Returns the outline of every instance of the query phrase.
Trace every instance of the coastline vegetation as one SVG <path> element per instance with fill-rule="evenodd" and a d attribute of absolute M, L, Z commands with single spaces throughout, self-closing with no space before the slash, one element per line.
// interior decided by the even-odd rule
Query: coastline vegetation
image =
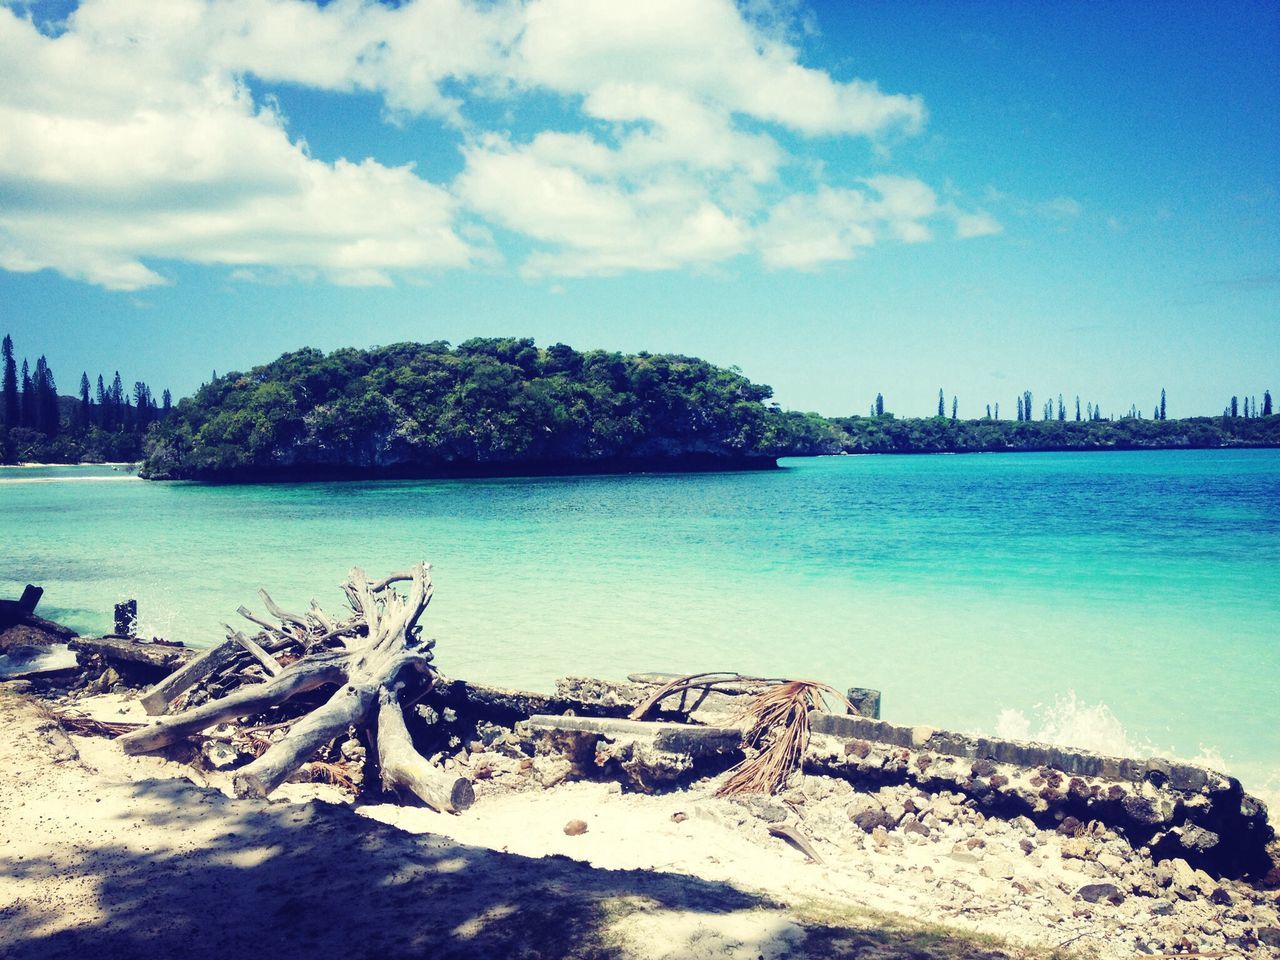
<path fill-rule="evenodd" d="M 172 403 L 170 392 L 165 388 L 158 403 L 147 383 L 139 381 L 127 392 L 118 370 L 108 385 L 100 373 L 93 390 L 87 371 L 82 373 L 77 397 L 58 394 L 55 377 L 44 356 L 38 357 L 33 370 L 25 357 L 19 370 L 12 337 L 5 335 L 0 348 L 0 463 L 34 462 L 49 463 L 114 462 L 141 460 L 147 430 L 170 414 Z"/>
<path fill-rule="evenodd" d="M 685 356 L 575 350 L 561 343 L 541 349 L 529 338 L 475 338 L 453 347 L 444 341 L 336 351 L 300 350 L 244 373 L 229 373 L 203 386 L 149 435 L 143 475 L 153 478 L 260 479 L 295 476 L 565 472 L 643 468 L 699 469 L 771 465 L 779 455 L 838 451 L 838 431 L 821 417 L 787 413 L 768 403 L 772 388 L 752 383 L 739 372 Z"/>
<path fill-rule="evenodd" d="M 10 337 L 3 340 L 3 394 L 0 398 L 0 462 L 101 462 L 145 459 L 142 475 L 157 479 L 245 480 L 360 475 L 460 475 L 593 472 L 634 469 L 717 469 L 772 466 L 777 457 L 848 453 L 935 453 L 1280 447 L 1280 415 L 1274 414 L 1269 390 L 1261 399 L 1231 397 L 1221 416 L 1168 419 L 1164 390 L 1148 419 L 1134 406 L 1123 417 L 1104 417 L 1096 403 L 1067 403 L 1061 395 L 1036 405 L 1030 390 L 1016 396 L 1017 419 L 1001 419 L 998 403 L 977 419 L 958 418 L 958 400 L 939 389 L 936 417 L 900 418 L 885 410 L 883 395 L 877 395 L 867 415 L 837 417 L 783 410 L 773 401 L 771 387 L 751 382 L 739 371 L 687 356 L 576 350 L 561 343 L 539 348 L 530 338 L 475 338 L 454 346 L 442 341 L 333 351 L 305 348 L 249 370 L 218 375 L 175 405 L 166 389 L 159 403 L 143 381 L 126 392 L 118 372 L 109 384 L 99 375 L 95 391 L 84 372 L 78 396 L 60 396 L 46 358 L 19 366 Z"/>

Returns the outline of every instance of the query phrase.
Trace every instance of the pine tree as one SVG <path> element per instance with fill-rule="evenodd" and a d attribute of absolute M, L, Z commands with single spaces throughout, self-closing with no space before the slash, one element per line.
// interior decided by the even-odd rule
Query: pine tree
<path fill-rule="evenodd" d="M 875 404 L 875 416 L 879 417 L 884 415 L 884 402 L 882 394 L 877 393 Z"/>
<path fill-rule="evenodd" d="M 1023 407 L 1025 420 L 1030 421 L 1033 419 L 1032 410 L 1032 394 L 1030 390 L 1024 391 L 1023 398 Z"/>
<path fill-rule="evenodd" d="M 168 415 L 172 407 L 172 398 L 169 388 L 164 388 L 162 395 L 162 410 L 165 415 Z"/>
<path fill-rule="evenodd" d="M 127 430 L 130 425 L 126 409 L 124 392 L 120 374 L 116 371 L 110 390 L 110 397 L 112 409 L 112 428 L 118 431 Z"/>
<path fill-rule="evenodd" d="M 97 417 L 95 422 L 102 430 L 110 430 L 110 419 L 109 398 L 106 392 L 103 378 L 100 373 L 97 378 L 96 389 L 96 401 Z"/>
<path fill-rule="evenodd" d="M 59 431 L 60 425 L 56 383 L 51 370 L 48 365 L 46 357 L 42 355 L 37 360 L 35 376 L 33 382 L 36 406 L 35 415 L 35 428 L 52 439 Z"/>
<path fill-rule="evenodd" d="M 986 420 L 992 420 L 992 411 L 991 404 L 988 403 L 986 406 Z"/>
<path fill-rule="evenodd" d="M 1272 399 L 1269 390 L 1265 390 L 1264 393 L 1262 413 L 1262 417 L 1267 417 L 1272 416 L 1273 412 Z"/>
<path fill-rule="evenodd" d="M 1158 415 L 1158 419 L 1162 421 L 1167 420 L 1166 397 L 1166 391 L 1162 387 Z"/>
<path fill-rule="evenodd" d="M 1058 413 L 1057 418 L 1059 422 L 1064 422 L 1066 418 L 1066 411 L 1064 403 L 1063 395 L 1059 393 L 1058 402 Z"/>
<path fill-rule="evenodd" d="M 3 340 L 2 348 L 3 360 L 3 401 L 0 405 L 0 414 L 6 427 L 12 427 L 19 425 L 21 417 L 19 391 L 12 336 L 6 335 Z"/>
<path fill-rule="evenodd" d="M 90 383 L 86 372 L 82 372 L 80 387 L 80 406 L 77 418 L 77 424 L 82 431 L 87 429 L 93 421 L 92 401 L 90 395 Z"/>
<path fill-rule="evenodd" d="M 937 417 L 945 417 L 945 402 L 943 390 L 940 387 L 938 398 L 938 402 Z"/>
<path fill-rule="evenodd" d="M 1081 414 L 1081 404 L 1079 394 L 1075 399 L 1075 422 L 1081 422 L 1082 419 Z"/>
<path fill-rule="evenodd" d="M 1022 397 L 1017 397 L 1017 413 L 1016 418 L 1018 422 L 1022 422 L 1024 418 L 1023 404 Z"/>
<path fill-rule="evenodd" d="M 1234 418 L 1239 416 L 1239 405 L 1237 396 L 1232 396 L 1230 403 L 1230 416 Z"/>
<path fill-rule="evenodd" d="M 35 424 L 36 401 L 33 382 L 30 375 L 28 361 L 24 358 L 21 375 L 21 414 L 20 419 L 21 425 L 25 427 L 34 428 Z"/>
<path fill-rule="evenodd" d="M 958 398 L 953 396 L 951 408 L 951 419 L 953 422 L 957 420 Z"/>
<path fill-rule="evenodd" d="M 996 401 L 994 409 L 994 418 L 996 422 L 999 422 L 1000 417 L 999 416 L 999 405 Z"/>

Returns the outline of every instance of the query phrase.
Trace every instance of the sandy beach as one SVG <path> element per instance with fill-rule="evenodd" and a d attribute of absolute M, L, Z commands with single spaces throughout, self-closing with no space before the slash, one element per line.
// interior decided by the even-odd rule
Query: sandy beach
<path fill-rule="evenodd" d="M 868 957 L 1039 957 L 1064 949 L 1070 955 L 1115 958 L 1179 951 L 1275 956 L 1274 945 L 1231 946 L 1277 926 L 1275 893 L 1194 876 L 1206 891 L 1161 884 L 1152 868 L 1149 894 L 1088 901 L 1080 892 L 1101 879 L 1131 891 L 1143 864 L 1110 838 L 1093 845 L 1021 824 L 991 820 L 933 797 L 935 831 L 861 831 L 849 819 L 855 791 L 825 778 L 805 777 L 800 791 L 744 803 L 712 798 L 707 781 L 657 797 L 623 793 L 615 783 L 560 783 L 552 757 L 526 764 L 494 755 L 473 807 L 456 817 L 396 804 L 354 806 L 336 787 L 287 783 L 271 801 L 231 800 L 228 773 L 207 773 L 155 756 L 126 757 L 109 738 L 65 735 L 39 700 L 1 693 L 0 821 L 5 839 L 0 861 L 0 948 L 10 957 L 299 956 L 321 949 L 356 956 L 707 958 Z M 767 832 L 789 803 L 800 812 L 822 864 Z M 138 705 L 110 694 L 80 702 L 79 708 L 102 719 L 136 719 Z M 586 830 L 571 836 L 564 827 L 580 819 Z"/>

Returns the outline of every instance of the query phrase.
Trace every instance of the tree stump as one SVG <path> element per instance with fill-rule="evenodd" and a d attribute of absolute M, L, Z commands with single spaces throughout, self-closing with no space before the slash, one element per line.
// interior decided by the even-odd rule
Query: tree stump
<path fill-rule="evenodd" d="M 222 697 L 174 715 L 158 717 L 154 724 L 118 738 L 127 754 L 151 752 L 229 719 L 255 715 L 309 690 L 337 686 L 325 702 L 294 723 L 284 738 L 233 776 L 236 795 L 262 797 L 271 793 L 328 742 L 352 729 L 364 732 L 369 742 L 377 742 L 377 757 L 385 787 L 405 788 L 436 809 L 452 813 L 469 806 L 475 797 L 469 781 L 435 767 L 413 749 L 398 696 L 406 675 L 417 674 L 420 682 L 434 683 L 437 675 L 431 665 L 433 641 L 421 641 L 418 621 L 433 596 L 429 564 L 421 564 L 372 584 L 361 569 L 354 568 L 343 587 L 353 616 L 338 623 L 313 604 L 307 615 L 290 614 L 276 606 L 264 590 L 260 594 L 279 627 L 241 608 L 242 615 L 263 627 L 272 642 L 263 641 L 268 649 L 298 648 L 305 653 L 263 683 L 245 685 Z M 190 677 L 158 684 L 146 697 L 152 709 L 160 709 Z M 275 661 L 256 644 L 231 631 L 233 644 L 253 651 L 258 661 Z M 231 648 L 225 644 L 206 656 L 202 669 L 228 656 Z M 402 595 L 394 585 L 407 582 L 407 593 Z"/>

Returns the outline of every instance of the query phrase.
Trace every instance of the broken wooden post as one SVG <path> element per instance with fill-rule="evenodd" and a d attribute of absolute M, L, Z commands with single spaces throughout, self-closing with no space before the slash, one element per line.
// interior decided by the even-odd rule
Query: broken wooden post
<path fill-rule="evenodd" d="M 880 711 L 881 692 L 875 689 L 852 687 L 847 690 L 846 698 L 856 714 L 871 719 L 880 719 Z"/>
<path fill-rule="evenodd" d="M 0 600 L 0 627 L 22 622 L 33 615 L 35 609 L 43 593 L 43 588 L 27 583 L 19 600 Z"/>
<path fill-rule="evenodd" d="M 130 599 L 119 603 L 115 604 L 114 612 L 115 626 L 115 636 L 129 638 L 136 638 L 137 614 L 137 599 Z"/>

